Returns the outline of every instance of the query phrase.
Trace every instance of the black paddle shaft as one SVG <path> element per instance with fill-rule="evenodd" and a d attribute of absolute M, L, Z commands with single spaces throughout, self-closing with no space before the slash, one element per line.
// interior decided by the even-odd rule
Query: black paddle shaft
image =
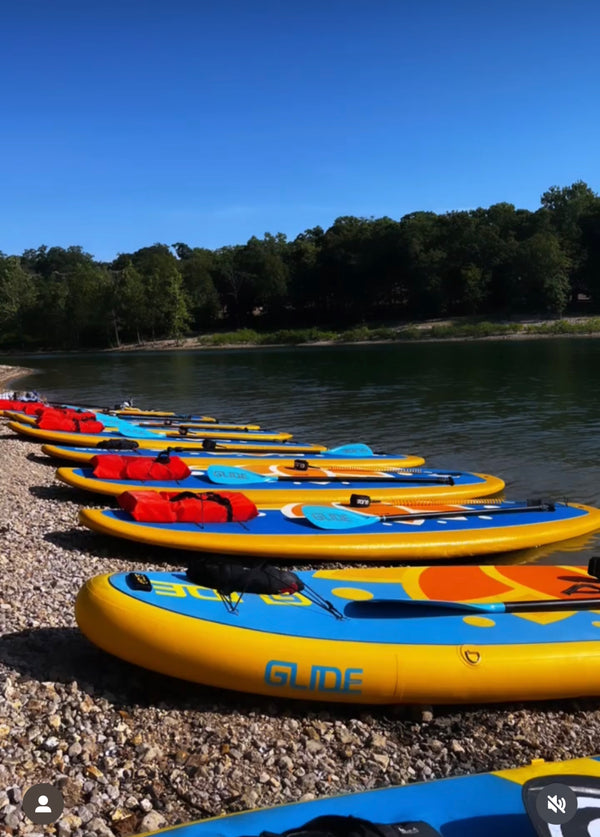
<path fill-rule="evenodd" d="M 555 511 L 555 503 L 546 503 L 533 505 L 508 508 L 503 507 L 487 509 L 472 509 L 458 510 L 446 512 L 442 511 L 403 513 L 405 514 L 381 515 L 379 516 L 382 521 L 390 521 L 408 519 L 460 517 L 478 516 L 482 514 L 489 515 L 498 515 L 519 512 Z"/>
<path fill-rule="evenodd" d="M 590 598 L 566 600 L 560 599 L 536 600 L 509 602 L 505 603 L 505 613 L 536 612 L 542 610 L 550 610 L 555 611 L 560 610 L 571 611 L 596 609 L 600 607 L 600 588 L 597 598 Z"/>
<path fill-rule="evenodd" d="M 386 482 L 392 484 L 403 481 L 412 484 L 434 484 L 455 485 L 455 482 L 451 475 L 440 477 L 427 477 L 395 474 L 393 479 L 387 477 L 364 474 L 353 474 L 346 476 L 341 475 L 325 476 L 315 476 L 312 481 L 333 482 L 350 482 L 354 481 L 369 482 Z M 297 482 L 299 477 L 290 475 L 274 475 L 278 481 L 285 482 Z"/>

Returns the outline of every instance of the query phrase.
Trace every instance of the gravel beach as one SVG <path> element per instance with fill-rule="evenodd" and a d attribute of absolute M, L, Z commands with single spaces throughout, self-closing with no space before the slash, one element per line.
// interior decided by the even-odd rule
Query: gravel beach
<path fill-rule="evenodd" d="M 54 481 L 55 464 L 42 455 L 37 444 L 17 439 L 0 418 L 0 570 L 0 834 L 57 834 L 61 837 L 120 837 L 208 816 L 342 792 L 522 765 L 535 758 L 560 759 L 600 753 L 600 702 L 568 701 L 543 704 L 425 709 L 350 707 L 269 699 L 226 692 L 177 681 L 135 668 L 96 650 L 79 632 L 74 619 L 74 599 L 83 581 L 93 574 L 141 568 L 163 570 L 182 567 L 182 555 L 102 537 L 77 526 L 77 512 L 81 505 L 105 506 L 104 499 L 78 493 Z M 24 790 L 34 782 L 49 782 L 60 786 L 66 805 L 63 817 L 55 826 L 33 826 L 21 815 L 20 803 Z"/>

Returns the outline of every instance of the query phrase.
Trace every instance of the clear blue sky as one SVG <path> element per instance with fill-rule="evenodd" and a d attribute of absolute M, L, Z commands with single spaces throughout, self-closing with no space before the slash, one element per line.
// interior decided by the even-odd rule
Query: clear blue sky
<path fill-rule="evenodd" d="M 595 0 L 519 0 L 466 2 L 457 0 L 172 0 L 9 0 L 2 8 L 0 63 L 0 252 L 16 254 L 29 247 L 80 245 L 101 260 L 157 242 L 214 248 L 281 231 L 292 237 L 317 224 L 327 227 L 340 215 L 400 217 L 411 211 L 466 209 L 504 201 L 535 210 L 542 191 L 581 179 L 600 192 L 600 4 Z"/>

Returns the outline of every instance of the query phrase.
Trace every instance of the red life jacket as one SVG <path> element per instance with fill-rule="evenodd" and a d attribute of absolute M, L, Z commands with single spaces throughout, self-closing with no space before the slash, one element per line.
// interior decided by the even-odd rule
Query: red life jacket
<path fill-rule="evenodd" d="M 0 399 L 0 410 L 6 410 L 15 411 L 26 412 L 26 408 L 31 406 L 33 402 L 23 402 L 18 400 L 6 399 Z M 43 406 L 36 403 L 37 407 Z"/>
<path fill-rule="evenodd" d="M 111 479 L 116 480 L 121 479 L 126 458 L 118 454 L 107 454 L 96 455 L 90 460 L 90 464 L 93 470 L 93 476 L 99 479 Z"/>
<path fill-rule="evenodd" d="M 187 478 L 192 474 L 189 468 L 179 457 L 170 457 L 167 461 L 161 462 L 149 457 L 128 457 L 112 454 L 94 456 L 91 461 L 94 476 L 99 479 L 123 479 L 143 481 L 177 481 Z"/>
<path fill-rule="evenodd" d="M 29 415 L 35 415 L 39 417 L 48 415 L 55 416 L 60 416 L 67 418 L 77 419 L 81 421 L 94 420 L 96 417 L 95 413 L 66 407 L 50 407 L 45 405 L 35 404 L 27 404 L 22 411 Z"/>
<path fill-rule="evenodd" d="M 69 432 L 79 432 L 93 434 L 98 434 L 104 429 L 104 425 L 93 418 L 85 418 L 86 414 L 76 414 L 77 418 L 67 417 L 58 410 L 46 410 L 36 419 L 36 426 L 41 429 L 66 431 Z"/>
<path fill-rule="evenodd" d="M 205 492 L 195 495 L 185 492 L 128 491 L 118 496 L 118 504 L 138 522 L 181 522 L 210 523 L 243 522 L 258 516 L 258 510 L 255 504 L 240 492 L 221 491 L 217 492 Z"/>
<path fill-rule="evenodd" d="M 191 476 L 191 471 L 187 465 L 178 457 L 170 457 L 168 461 L 162 462 L 156 460 L 149 457 L 142 457 L 130 458 L 124 457 L 125 463 L 122 473 L 122 479 L 149 481 L 179 481 Z"/>
<path fill-rule="evenodd" d="M 49 408 L 42 404 L 37 403 L 26 403 L 19 409 L 27 415 L 39 415 Z"/>

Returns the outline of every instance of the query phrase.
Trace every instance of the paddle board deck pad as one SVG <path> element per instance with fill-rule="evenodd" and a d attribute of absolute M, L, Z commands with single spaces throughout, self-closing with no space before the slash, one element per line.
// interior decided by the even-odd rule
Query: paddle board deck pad
<path fill-rule="evenodd" d="M 98 647 L 129 662 L 171 676 L 216 687 L 271 696 L 350 703 L 379 704 L 406 703 L 444 704 L 532 700 L 600 695 L 600 582 L 582 567 L 554 566 L 448 567 L 353 569 L 287 573 L 279 588 L 293 592 L 252 593 L 204 586 L 206 568 L 200 561 L 186 572 L 119 573 L 94 577 L 83 585 L 76 600 L 76 616 L 80 629 Z M 234 586 L 246 589 L 252 579 Z M 288 575 L 298 582 L 291 586 Z"/>
<path fill-rule="evenodd" d="M 95 434 L 43 429 L 20 422 L 9 421 L 7 426 L 15 432 L 32 440 L 77 446 L 94 447 L 100 442 L 115 439 L 131 440 L 138 442 L 138 447 L 161 450 L 171 447 L 204 451 L 203 440 L 213 443 L 224 450 L 245 451 L 271 451 L 292 453 L 301 452 L 318 452 L 325 449 L 323 445 L 272 441 L 257 434 L 227 434 L 226 430 L 223 435 L 207 431 L 203 434 L 182 436 L 176 433 L 170 435 L 153 433 L 148 436 L 138 437 L 132 429 L 132 436 L 125 436 L 120 433 L 103 432 Z M 230 435 L 238 435 L 240 439 L 230 440 Z M 288 438 L 290 434 L 279 434 Z"/>
<path fill-rule="evenodd" d="M 136 412 L 133 410 L 125 410 L 105 409 L 101 412 L 113 415 L 136 424 L 143 424 L 156 422 L 160 424 L 175 424 L 188 423 L 213 424 L 218 426 L 215 429 L 227 427 L 251 426 L 252 429 L 260 430 L 260 425 L 239 422 L 234 425 L 229 425 L 225 424 L 218 419 L 214 417 L 197 414 L 169 412 L 163 411 L 146 411 Z"/>
<path fill-rule="evenodd" d="M 526 766 L 483 774 L 474 774 L 336 796 L 212 818 L 137 836 L 192 837 L 277 837 L 281 834 L 312 837 L 307 827 L 321 826 L 321 834 L 327 822 L 335 835 L 374 837 L 493 837 L 582 837 L 598 833 L 598 778 L 600 774 L 600 761 L 596 758 L 584 758 L 561 762 L 549 762 L 539 759 Z M 572 816 L 565 825 L 540 825 L 537 810 L 538 797 L 554 784 L 565 785 L 574 793 L 576 805 Z M 358 818 L 361 829 L 366 829 L 368 822 L 386 826 L 392 830 L 360 830 L 357 820 L 345 821 L 347 817 Z M 342 819 L 324 821 L 323 817 Z"/>
<path fill-rule="evenodd" d="M 257 432 L 260 438 L 272 437 L 276 440 L 281 441 L 283 436 L 291 438 L 291 434 L 260 430 L 260 426 L 249 424 L 242 425 L 238 424 L 221 424 L 214 422 L 198 422 L 192 423 L 170 419 L 137 420 L 127 419 L 109 414 L 97 412 L 96 417 L 107 426 L 114 426 L 124 435 L 136 434 L 141 431 L 144 436 L 157 433 L 163 435 L 177 433 L 184 435 L 190 430 L 198 429 L 220 433 L 234 431 L 253 438 L 252 433 Z"/>
<path fill-rule="evenodd" d="M 361 492 L 379 498 L 395 497 L 460 499 L 497 494 L 504 488 L 504 482 L 493 476 L 460 472 L 447 473 L 430 469 L 396 472 L 348 466 L 336 467 L 322 465 L 303 470 L 277 465 L 252 465 L 253 470 L 211 464 L 206 470 L 196 470 L 187 477 L 176 481 L 154 480 L 110 479 L 94 476 L 94 468 L 58 468 L 56 475 L 63 482 L 73 487 L 103 494 L 117 496 L 127 490 L 178 491 L 204 492 L 218 489 L 223 486 L 238 487 L 254 502 L 269 505 L 281 504 L 291 500 L 310 502 L 344 501 L 351 492 Z"/>
<path fill-rule="evenodd" d="M 210 416 L 178 413 L 170 411 L 158 410 L 144 410 L 133 407 L 123 408 L 125 409 L 114 408 L 110 410 L 105 410 L 105 412 L 110 412 L 125 419 L 151 418 L 166 418 L 170 419 L 177 418 L 181 418 L 191 420 L 196 420 L 204 422 L 211 422 L 218 423 L 217 419 Z"/>
<path fill-rule="evenodd" d="M 155 433 L 161 433 L 175 430 L 184 434 L 188 429 L 200 429 L 218 432 L 231 431 L 237 431 L 246 434 L 251 431 L 260 431 L 261 436 L 265 434 L 281 436 L 282 434 L 265 431 L 261 431 L 260 425 L 250 424 L 220 424 L 213 420 L 203 421 L 199 419 L 191 424 L 189 420 L 180 420 L 175 418 L 151 419 L 141 419 L 125 418 L 113 414 L 95 411 L 97 418 L 104 423 L 106 427 L 113 426 L 125 435 L 142 431 L 144 435 Z"/>
<path fill-rule="evenodd" d="M 198 431 L 190 435 L 200 435 L 199 430 L 208 431 L 209 435 L 213 433 L 217 433 L 223 436 L 227 433 L 233 433 L 233 439 L 241 434 L 243 438 L 259 438 L 277 441 L 284 441 L 291 438 L 291 434 L 261 430 L 259 425 L 221 424 L 213 422 L 195 423 L 193 424 L 171 420 L 136 421 L 98 412 L 96 416 L 105 426 L 107 430 L 116 430 L 126 437 L 141 436 L 151 439 L 155 434 L 172 436 L 187 435 L 190 430 Z"/>
<path fill-rule="evenodd" d="M 365 444 L 350 444 L 320 452 L 306 453 L 298 453 L 295 459 L 306 459 L 309 464 L 333 463 L 337 466 L 403 468 L 419 467 L 426 461 L 421 457 L 412 455 L 375 453 Z M 260 452 L 248 453 L 229 451 L 220 451 L 217 444 L 217 450 L 211 451 L 178 450 L 176 445 L 171 450 L 190 467 L 202 469 L 214 464 L 246 467 L 255 463 L 276 464 L 290 468 L 294 468 L 294 461 L 286 452 Z M 42 444 L 42 452 L 55 459 L 85 464 L 90 462 L 96 455 L 112 452 L 107 448 L 70 446 L 63 445 Z M 127 457 L 149 457 L 156 458 L 162 451 L 136 448 L 129 450 L 120 450 L 111 451 Z"/>
<path fill-rule="evenodd" d="M 188 419 L 165 419 L 150 419 L 128 420 L 131 427 L 143 427 L 149 429 L 154 429 L 163 430 L 183 428 L 189 430 L 197 430 L 210 429 L 220 431 L 230 430 L 243 432 L 250 431 L 260 431 L 262 426 L 255 424 L 238 424 L 195 421 Z"/>
<path fill-rule="evenodd" d="M 83 525 L 95 531 L 149 544 L 168 547 L 258 558 L 306 560 L 416 560 L 421 561 L 479 556 L 539 546 L 579 536 L 600 528 L 600 510 L 584 505 L 563 503 L 534 505 L 513 501 L 484 500 L 457 504 L 408 500 L 391 503 L 372 502 L 363 514 L 372 516 L 372 522 L 361 528 L 331 531 L 316 525 L 306 518 L 301 503 L 290 503 L 279 509 L 261 507 L 257 516 L 242 523 L 202 523 L 201 502 L 198 498 L 199 511 L 195 522 L 137 522 L 128 511 L 88 509 L 80 510 L 79 520 Z M 344 504 L 329 504 L 334 518 L 337 511 L 356 514 L 356 509 Z M 388 519 L 401 514 L 401 519 Z"/>
<path fill-rule="evenodd" d="M 161 410 L 144 410 L 131 407 L 123 409 L 117 407 L 110 408 L 90 407 L 91 410 L 98 410 L 104 413 L 135 422 L 141 421 L 166 420 L 176 421 L 178 420 L 199 422 L 204 423 L 219 424 L 219 420 L 213 417 L 200 414 L 179 413 Z"/>
<path fill-rule="evenodd" d="M 9 421 L 8 426 L 15 431 L 30 435 L 36 431 L 38 438 L 51 440 L 48 434 L 45 438 L 44 434 L 61 433 L 71 443 L 76 444 L 78 438 L 87 439 L 84 444 L 94 444 L 94 437 L 109 437 L 113 435 L 129 438 L 151 443 L 155 440 L 162 445 L 166 440 L 172 445 L 175 439 L 185 445 L 187 441 L 207 439 L 223 440 L 227 441 L 240 439 L 256 442 L 287 442 L 292 438 L 292 434 L 286 432 L 244 431 L 240 432 L 214 429 L 216 425 L 202 431 L 187 431 L 183 434 L 175 430 L 151 430 L 133 425 L 127 421 L 116 419 L 114 423 L 117 427 L 111 428 L 109 424 L 113 418 L 97 412 L 97 420 L 102 423 L 106 422 L 104 430 L 100 434 L 85 433 L 85 423 L 82 424 L 82 430 L 78 431 L 44 428 L 20 422 Z"/>

